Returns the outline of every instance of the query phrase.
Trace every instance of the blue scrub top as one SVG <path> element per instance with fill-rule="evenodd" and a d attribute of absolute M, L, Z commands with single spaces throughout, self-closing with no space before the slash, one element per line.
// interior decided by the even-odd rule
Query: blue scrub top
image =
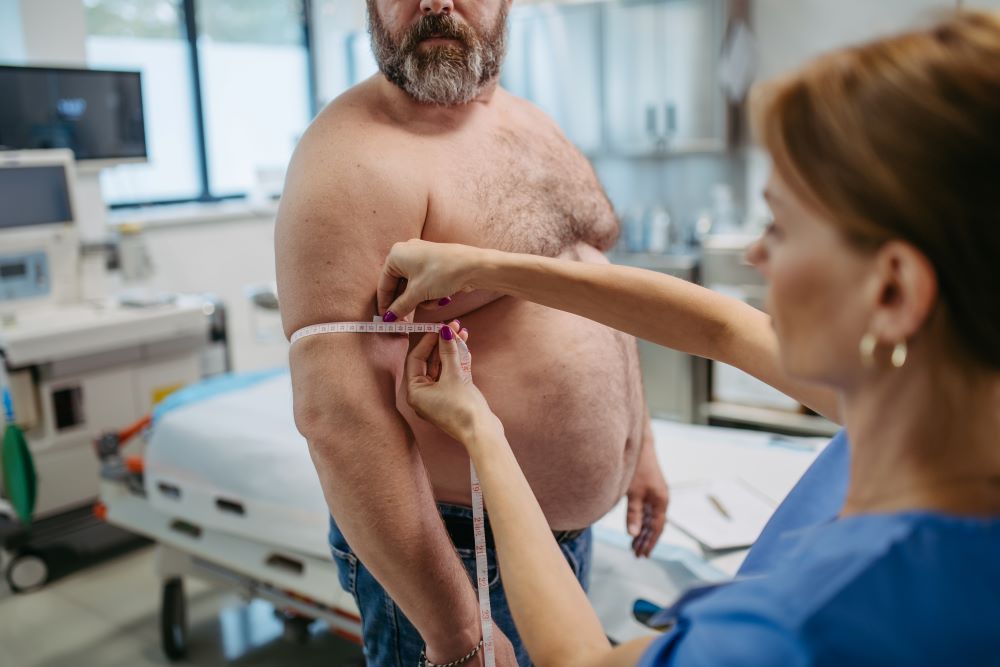
<path fill-rule="evenodd" d="M 926 511 L 836 518 L 846 492 L 849 449 L 841 433 L 817 460 L 774 515 L 734 582 L 688 594 L 666 612 L 676 625 L 648 649 L 639 666 L 710 667 L 763 667 L 811 665 L 1000 665 L 1000 519 L 961 518 Z"/>

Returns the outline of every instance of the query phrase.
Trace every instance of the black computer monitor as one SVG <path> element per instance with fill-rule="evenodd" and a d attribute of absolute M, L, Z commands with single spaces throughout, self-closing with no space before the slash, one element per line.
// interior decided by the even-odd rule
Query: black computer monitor
<path fill-rule="evenodd" d="M 74 151 L 77 161 L 144 161 L 147 156 L 140 72 L 0 65 L 0 149 L 29 149 L 68 148 Z"/>

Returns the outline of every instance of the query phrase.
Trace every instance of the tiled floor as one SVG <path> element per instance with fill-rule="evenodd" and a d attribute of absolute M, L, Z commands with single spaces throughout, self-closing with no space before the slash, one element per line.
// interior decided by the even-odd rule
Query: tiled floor
<path fill-rule="evenodd" d="M 153 568 L 153 548 L 145 548 L 63 578 L 32 594 L 14 595 L 0 590 L 0 667 L 142 667 L 170 664 L 161 652 L 159 634 L 160 581 Z M 310 640 L 302 646 L 282 639 L 282 626 L 267 603 L 256 601 L 248 604 L 228 590 L 213 588 L 192 578 L 185 581 L 187 599 L 189 658 L 175 665 L 222 666 L 355 666 L 363 664 L 360 649 L 327 633 L 320 623 L 315 625 Z"/>

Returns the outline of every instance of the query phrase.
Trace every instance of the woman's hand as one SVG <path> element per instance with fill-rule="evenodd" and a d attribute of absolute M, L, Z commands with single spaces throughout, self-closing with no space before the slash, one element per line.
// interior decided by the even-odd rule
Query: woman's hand
<path fill-rule="evenodd" d="M 392 322 L 405 317 L 421 305 L 428 308 L 444 306 L 448 304 L 452 295 L 472 289 L 471 281 L 473 273 L 483 262 L 484 250 L 469 246 L 435 243 L 415 239 L 394 244 L 384 264 L 377 291 L 378 312 L 383 313 L 385 322 Z"/>
<path fill-rule="evenodd" d="M 433 424 L 467 447 L 477 429 L 494 427 L 502 432 L 502 427 L 483 396 L 472 381 L 472 357 L 467 344 L 468 330 L 459 330 L 457 321 L 443 327 L 440 334 L 426 334 L 408 355 L 405 368 L 406 397 L 408 403 L 421 418 Z"/>

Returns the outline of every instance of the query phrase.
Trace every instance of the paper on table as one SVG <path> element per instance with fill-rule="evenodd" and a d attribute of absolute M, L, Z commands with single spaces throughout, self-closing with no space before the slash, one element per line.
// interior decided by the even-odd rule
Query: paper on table
<path fill-rule="evenodd" d="M 719 550 L 749 547 L 756 540 L 775 508 L 771 502 L 741 479 L 724 479 L 714 481 L 681 485 L 672 489 L 668 520 L 710 550 Z"/>

